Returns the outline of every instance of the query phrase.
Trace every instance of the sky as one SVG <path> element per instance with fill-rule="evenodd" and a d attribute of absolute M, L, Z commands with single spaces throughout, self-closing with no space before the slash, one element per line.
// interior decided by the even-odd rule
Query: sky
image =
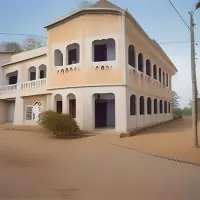
<path fill-rule="evenodd" d="M 142 27 L 149 36 L 157 41 L 172 61 L 178 70 L 178 72 L 172 79 L 172 84 L 173 90 L 177 92 L 180 97 L 180 107 L 188 106 L 192 94 L 191 79 L 190 42 L 190 33 L 188 29 L 177 14 L 169 2 L 169 0 L 109 0 L 124 9 L 128 9 L 129 11 Z M 69 12 L 74 9 L 78 8 L 82 0 L 75 0 L 71 1 L 63 0 L 0 0 L 0 33 L 21 33 L 26 34 L 46 36 L 46 31 L 43 27 L 56 19 L 66 15 Z M 188 11 L 193 10 L 197 0 L 170 0 L 174 5 L 188 24 L 190 23 Z M 200 9 L 195 12 L 195 21 L 196 25 L 195 30 L 195 40 L 200 42 Z M 27 37 L 4 35 L 0 35 L 0 43 L 6 41 L 14 41 L 21 42 Z M 200 67 L 199 65 L 200 59 L 196 60 L 197 68 L 196 67 L 197 73 L 198 89 L 200 86 Z M 197 58 L 200 56 L 200 43 L 196 48 Z M 90 2 L 95 2 L 95 0 L 90 0 Z M 186 42 L 184 43 L 177 43 L 179 42 Z"/>

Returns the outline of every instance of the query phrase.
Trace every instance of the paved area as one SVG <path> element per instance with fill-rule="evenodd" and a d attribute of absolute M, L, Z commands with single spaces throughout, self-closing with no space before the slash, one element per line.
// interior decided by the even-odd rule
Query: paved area
<path fill-rule="evenodd" d="M 119 139 L 117 137 L 115 143 L 126 147 L 139 149 L 143 151 L 155 154 L 166 156 L 191 162 L 195 162 L 200 163 L 200 148 L 197 149 L 193 148 L 193 142 L 192 121 L 191 117 L 186 117 L 182 120 L 172 121 L 167 123 L 156 127 L 146 129 L 146 130 L 139 133 L 136 136 L 127 138 Z M 200 137 L 200 131 L 199 133 L 199 139 Z M 200 145 L 200 140 L 199 143 Z"/>
<path fill-rule="evenodd" d="M 135 199 L 140 200 L 186 200 L 199 200 L 200 196 L 200 192 L 199 188 L 200 182 L 200 168 L 192 166 L 156 158 L 136 153 L 130 150 L 110 145 L 107 141 L 112 141 L 116 140 L 116 135 L 99 135 L 81 139 L 73 140 L 54 139 L 45 135 L 34 133 L 17 132 L 1 131 L 0 136 L 0 199 L 5 200 L 9 199 L 26 200 L 66 200 L 70 199 L 77 200 L 131 200 Z"/>

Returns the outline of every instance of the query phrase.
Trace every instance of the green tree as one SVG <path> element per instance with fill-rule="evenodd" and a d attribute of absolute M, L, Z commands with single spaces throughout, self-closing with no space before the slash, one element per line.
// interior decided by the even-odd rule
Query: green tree
<path fill-rule="evenodd" d="M 172 106 L 173 110 L 179 107 L 180 103 L 179 104 L 180 96 L 174 91 L 172 91 Z"/>
<path fill-rule="evenodd" d="M 23 51 L 27 51 L 39 48 L 43 46 L 44 46 L 44 44 L 42 40 L 34 38 L 35 37 L 28 37 L 28 39 L 27 37 L 23 43 L 23 47 L 22 45 L 23 49 Z"/>
<path fill-rule="evenodd" d="M 23 51 L 23 50 L 21 46 L 18 42 L 6 41 L 8 42 L 4 42 L 0 44 L 1 51 L 10 52 L 18 53 Z"/>
<path fill-rule="evenodd" d="M 185 115 L 192 115 L 192 109 L 190 107 L 186 107 L 182 110 L 182 114 Z"/>

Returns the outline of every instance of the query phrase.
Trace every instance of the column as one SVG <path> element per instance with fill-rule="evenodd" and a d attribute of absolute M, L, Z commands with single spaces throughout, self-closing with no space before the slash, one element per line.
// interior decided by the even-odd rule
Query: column
<path fill-rule="evenodd" d="M 135 55 L 135 67 L 137 71 L 138 69 L 138 51 L 137 53 L 136 49 L 134 45 Z"/>
<path fill-rule="evenodd" d="M 120 87 L 115 93 L 115 126 L 116 132 L 127 132 L 128 126 L 127 128 L 128 122 L 128 114 L 127 97 L 127 91 L 126 87 Z"/>
<path fill-rule="evenodd" d="M 39 67 L 36 67 L 36 80 L 38 80 L 40 75 L 39 72 Z"/>
<path fill-rule="evenodd" d="M 62 95 L 62 113 L 67 114 L 68 113 L 67 110 L 67 103 L 68 99 L 67 99 L 66 95 Z"/>
<path fill-rule="evenodd" d="M 24 110 L 23 99 L 19 96 L 17 96 L 15 100 L 15 105 L 14 120 L 14 125 L 22 125 L 24 122 L 24 116 L 23 118 L 24 114 Z"/>

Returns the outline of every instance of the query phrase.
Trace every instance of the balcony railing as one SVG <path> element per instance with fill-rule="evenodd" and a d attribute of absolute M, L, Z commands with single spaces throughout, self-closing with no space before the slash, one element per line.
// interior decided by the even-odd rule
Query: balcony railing
<path fill-rule="evenodd" d="M 0 93 L 5 93 L 15 91 L 17 90 L 17 84 L 13 84 L 15 85 L 9 85 L 0 87 Z"/>
<path fill-rule="evenodd" d="M 22 83 L 21 85 L 21 89 L 24 90 L 28 89 L 37 88 L 44 87 L 46 84 L 46 79 L 38 79 L 40 80 L 36 80 Z"/>
<path fill-rule="evenodd" d="M 46 79 L 42 79 L 31 81 L 25 82 L 20 84 L 10 85 L 0 87 L 0 94 L 4 93 L 8 93 L 15 92 L 17 91 L 30 89 L 37 88 L 45 87 L 46 85 L 47 79 L 45 78 Z"/>

